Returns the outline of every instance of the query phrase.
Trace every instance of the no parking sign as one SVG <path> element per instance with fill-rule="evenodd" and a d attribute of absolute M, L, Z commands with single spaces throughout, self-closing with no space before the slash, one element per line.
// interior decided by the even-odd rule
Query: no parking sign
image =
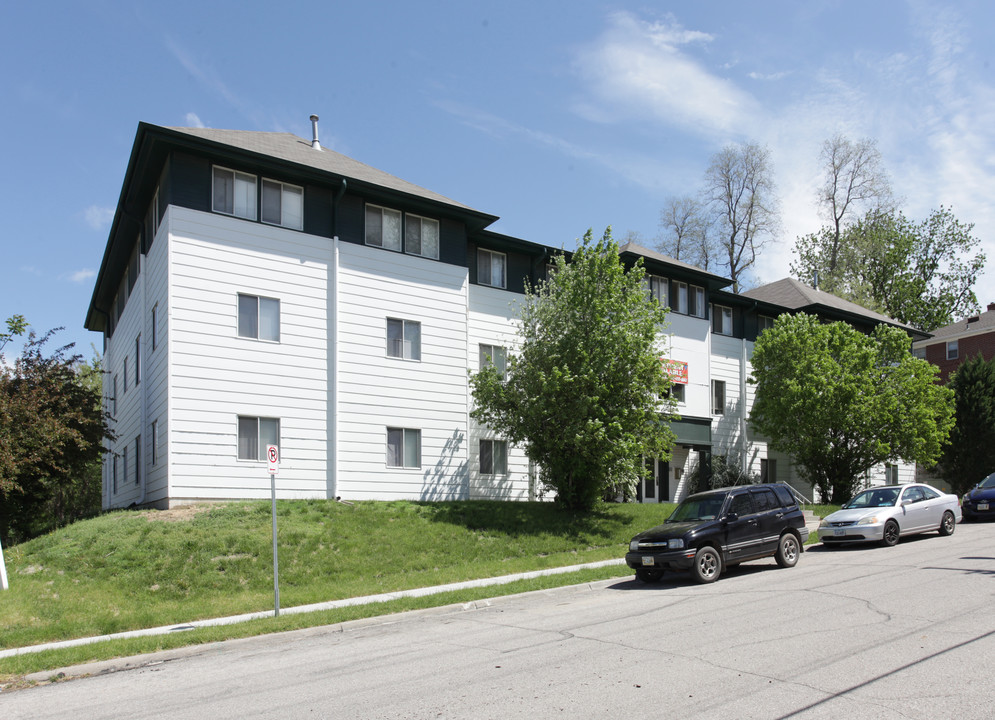
<path fill-rule="evenodd" d="M 279 448 L 275 445 L 268 445 L 266 453 L 268 464 L 268 472 L 275 475 L 278 471 L 279 459 Z"/>

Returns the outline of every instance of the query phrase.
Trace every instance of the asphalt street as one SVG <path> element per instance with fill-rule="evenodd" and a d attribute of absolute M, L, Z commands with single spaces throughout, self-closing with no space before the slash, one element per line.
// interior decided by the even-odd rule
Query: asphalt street
<path fill-rule="evenodd" d="M 687 576 L 669 575 L 657 586 L 619 579 L 472 603 L 114 661 L 66 671 L 90 675 L 0 695 L 0 716 L 6 720 L 34 718 L 212 718 L 601 718 L 608 717 L 725 718 L 991 718 L 995 695 L 995 524 L 970 524 L 946 539 L 931 533 L 893 547 L 809 548 L 795 568 L 781 570 L 772 560 L 742 565 L 710 586 L 693 585 Z"/>

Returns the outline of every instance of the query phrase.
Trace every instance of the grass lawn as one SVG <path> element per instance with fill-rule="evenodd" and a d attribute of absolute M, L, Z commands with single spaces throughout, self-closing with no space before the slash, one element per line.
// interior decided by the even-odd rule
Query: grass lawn
<path fill-rule="evenodd" d="M 269 501 L 187 506 L 167 511 L 116 511 L 4 550 L 11 589 L 0 594 L 0 649 L 4 649 L 273 609 L 271 510 Z M 318 500 L 277 502 L 281 608 L 623 557 L 631 535 L 664 521 L 674 505 L 606 504 L 586 514 L 567 513 L 548 503 L 474 501 L 458 502 L 359 502 L 350 505 Z M 73 664 L 194 644 L 341 622 L 353 619 L 627 575 L 632 572 L 623 565 L 417 598 L 205 628 L 177 634 L 112 641 L 0 659 L 0 682 L 9 682 L 19 675 Z M 833 508 L 813 507 L 820 516 Z"/>

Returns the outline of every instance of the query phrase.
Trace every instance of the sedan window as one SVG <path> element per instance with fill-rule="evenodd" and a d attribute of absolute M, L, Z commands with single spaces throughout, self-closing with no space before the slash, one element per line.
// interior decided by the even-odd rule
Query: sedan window
<path fill-rule="evenodd" d="M 902 502 L 906 504 L 911 503 L 916 503 L 924 500 L 923 494 L 921 488 L 917 487 L 907 488 L 904 494 Z"/>

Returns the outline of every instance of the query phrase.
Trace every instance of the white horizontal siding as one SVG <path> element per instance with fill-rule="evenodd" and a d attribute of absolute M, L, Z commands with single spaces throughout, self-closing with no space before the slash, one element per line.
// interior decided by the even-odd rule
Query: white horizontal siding
<path fill-rule="evenodd" d="M 280 471 L 277 481 L 278 497 L 326 497 L 328 488 L 327 412 L 329 400 L 327 364 L 330 240 L 280 228 L 202 212 L 173 208 L 170 232 L 170 497 L 186 499 L 251 498 L 268 496 L 270 483 L 265 462 L 237 459 L 237 416 L 271 417 L 280 419 Z M 280 342 L 237 337 L 237 297 L 240 292 L 280 300 Z"/>

